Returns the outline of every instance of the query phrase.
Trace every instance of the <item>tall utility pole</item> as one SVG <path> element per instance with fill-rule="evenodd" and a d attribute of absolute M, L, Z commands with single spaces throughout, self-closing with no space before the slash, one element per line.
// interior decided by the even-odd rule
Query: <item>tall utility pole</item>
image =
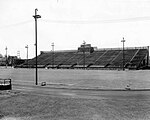
<path fill-rule="evenodd" d="M 54 67 L 54 43 L 52 43 L 51 47 L 52 45 L 52 70 Z"/>
<path fill-rule="evenodd" d="M 85 46 L 86 42 L 84 40 L 83 42 L 83 69 L 85 69 Z"/>
<path fill-rule="evenodd" d="M 6 64 L 5 62 L 6 65 L 6 69 L 7 67 L 7 49 L 8 51 L 7 45 L 5 49 L 6 51 Z"/>
<path fill-rule="evenodd" d="M 38 9 L 36 7 L 35 11 L 35 15 L 33 16 L 35 20 L 35 48 L 36 62 L 36 76 L 35 74 L 36 78 L 36 85 L 38 85 L 38 75 L 37 62 L 37 19 L 42 17 L 39 15 L 37 15 L 37 13 Z"/>
<path fill-rule="evenodd" d="M 122 55 L 122 60 L 123 72 L 125 70 L 124 65 L 125 65 L 125 61 L 124 48 L 124 43 L 125 41 L 123 36 L 123 40 L 120 41 L 123 43 L 123 55 L 122 53 L 123 57 Z"/>
<path fill-rule="evenodd" d="M 27 50 L 27 69 L 28 67 L 28 45 L 25 46 L 25 47 Z"/>

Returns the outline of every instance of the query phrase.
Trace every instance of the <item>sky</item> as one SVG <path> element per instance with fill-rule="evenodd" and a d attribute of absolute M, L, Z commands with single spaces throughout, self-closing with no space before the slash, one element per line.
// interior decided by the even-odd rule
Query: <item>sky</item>
<path fill-rule="evenodd" d="M 150 0 L 0 0 L 0 54 L 5 55 L 6 53 L 5 47 L 9 48 L 7 51 L 8 55 L 17 55 L 18 51 L 20 52 L 20 58 L 25 59 L 27 54 L 27 50 L 24 46 L 29 45 L 29 58 L 35 57 L 35 22 L 33 17 L 36 8 L 38 9 L 37 14 L 42 16 L 38 20 L 38 44 L 38 54 L 40 54 L 40 51 L 52 51 L 52 43 L 54 43 L 54 50 L 76 50 L 84 41 L 88 44 L 90 44 L 94 47 L 103 48 L 115 48 L 122 47 L 121 41 L 124 36 L 125 42 L 125 47 L 131 47 L 150 46 L 150 11 Z"/>

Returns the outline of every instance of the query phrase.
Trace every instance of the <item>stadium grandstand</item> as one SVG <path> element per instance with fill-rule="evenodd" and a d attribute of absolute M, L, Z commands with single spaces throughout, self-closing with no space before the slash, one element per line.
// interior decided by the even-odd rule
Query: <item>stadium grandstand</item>
<path fill-rule="evenodd" d="M 38 68 L 47 68 L 66 69 L 123 69 L 121 68 L 130 69 L 140 69 L 148 67 L 149 61 L 149 46 L 143 47 L 125 47 L 124 49 L 120 48 L 114 48 L 98 49 L 95 47 L 91 47 L 91 44 L 85 44 L 78 47 L 78 50 L 52 51 L 41 51 L 40 55 L 38 55 L 37 60 Z M 28 67 L 30 68 L 34 68 L 36 63 L 35 62 L 35 58 L 32 59 L 27 62 L 15 67 L 20 67 L 24 68 Z"/>

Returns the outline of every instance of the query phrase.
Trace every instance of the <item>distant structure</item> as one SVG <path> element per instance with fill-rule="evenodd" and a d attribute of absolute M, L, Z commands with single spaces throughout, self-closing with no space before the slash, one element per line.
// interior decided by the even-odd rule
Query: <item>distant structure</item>
<path fill-rule="evenodd" d="M 5 66 L 6 64 L 6 57 L 2 57 L 4 56 L 1 54 L 0 55 L 0 66 Z"/>
<path fill-rule="evenodd" d="M 78 52 L 81 52 L 90 53 L 94 52 L 94 48 L 90 46 L 92 45 L 90 44 L 83 44 L 79 47 L 78 48 Z"/>
<path fill-rule="evenodd" d="M 17 57 L 18 56 L 10 56 L 8 55 L 6 60 L 6 57 L 3 57 L 0 53 L 0 66 L 6 66 L 6 63 L 7 63 L 7 66 L 11 66 L 11 67 L 22 64 L 26 61 L 25 60 Z M 6 61 L 7 61 L 7 62 L 6 62 Z"/>
<path fill-rule="evenodd" d="M 128 69 L 143 69 L 148 67 L 149 63 L 149 46 L 143 47 L 125 47 L 123 52 L 122 48 L 103 48 L 99 49 L 96 47 L 92 47 L 91 44 L 83 44 L 76 50 L 69 50 L 55 51 L 55 59 L 53 63 L 53 51 L 41 51 L 41 53 L 37 58 L 38 63 L 37 63 L 39 68 L 52 68 L 52 64 L 54 63 L 53 68 L 58 69 L 123 69 L 121 68 Z M 30 68 L 34 68 L 35 66 L 35 58 L 32 59 L 28 61 L 28 65 Z M 17 66 L 15 67 L 20 67 L 24 68 L 27 67 L 27 63 L 25 62 L 26 63 Z M 124 64 L 122 64 L 122 55 L 124 51 Z"/>
<path fill-rule="evenodd" d="M 8 61 L 7 59 L 8 63 L 8 66 L 13 66 L 11 67 L 22 64 L 26 61 L 25 59 L 21 59 L 20 56 L 18 59 L 18 56 L 8 56 Z"/>

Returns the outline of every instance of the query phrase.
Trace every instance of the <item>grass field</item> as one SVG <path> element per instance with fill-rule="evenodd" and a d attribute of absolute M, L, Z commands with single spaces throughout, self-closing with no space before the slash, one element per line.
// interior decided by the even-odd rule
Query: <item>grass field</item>
<path fill-rule="evenodd" d="M 130 96 L 127 91 L 123 96 L 120 93 L 115 95 L 111 95 L 103 97 L 99 97 L 98 99 L 82 98 L 75 97 L 77 98 L 57 96 L 48 95 L 50 96 L 44 95 L 38 95 L 31 92 L 30 93 L 16 92 L 12 91 L 12 92 L 7 94 L 5 93 L 1 93 L 0 96 L 0 119 L 5 120 L 149 120 L 150 118 L 150 96 L 149 91 L 146 95 L 145 92 L 141 92 L 134 94 Z M 1 95 L 4 94 L 3 96 Z"/>
<path fill-rule="evenodd" d="M 131 84 L 131 88 L 136 89 L 141 89 L 139 88 L 145 89 L 145 88 L 149 89 L 150 87 L 150 71 L 148 70 L 144 71 L 140 70 L 136 71 L 126 71 L 98 70 L 62 70 L 58 69 L 54 70 L 50 69 L 39 69 L 38 72 L 38 82 L 40 83 L 44 81 L 44 82 L 56 84 L 65 84 L 73 86 L 90 87 L 95 87 L 107 89 L 116 88 L 125 88 L 127 84 Z M 0 77 L 3 78 L 11 78 L 13 82 L 13 83 L 28 84 L 35 84 L 35 70 L 33 69 L 15 69 L 9 68 L 7 69 L 1 69 L 0 72 Z"/>
<path fill-rule="evenodd" d="M 86 96 L 83 91 L 78 91 L 79 93 L 75 96 L 65 94 L 59 95 L 52 94 L 46 95 L 39 94 L 35 93 L 35 90 L 26 92 L 13 90 L 11 91 L 0 91 L 0 119 L 5 120 L 150 120 L 150 91 L 90 91 L 86 91 Z M 130 83 L 132 89 L 140 89 L 150 88 L 150 71 L 123 71 L 89 70 L 63 70 L 39 69 L 39 83 L 44 81 L 50 84 L 67 84 L 71 86 L 78 87 L 95 88 L 114 89 L 119 88 L 124 89 L 126 85 Z M 0 69 L 0 78 L 11 78 L 13 83 L 14 84 L 31 85 L 35 85 L 35 69 L 14 69 L 10 68 L 6 69 Z M 42 89 L 46 89 L 52 92 L 52 90 L 44 87 L 36 86 L 35 89 L 43 93 Z M 69 89 L 68 92 L 72 93 Z M 66 89 L 61 91 L 67 91 Z"/>

